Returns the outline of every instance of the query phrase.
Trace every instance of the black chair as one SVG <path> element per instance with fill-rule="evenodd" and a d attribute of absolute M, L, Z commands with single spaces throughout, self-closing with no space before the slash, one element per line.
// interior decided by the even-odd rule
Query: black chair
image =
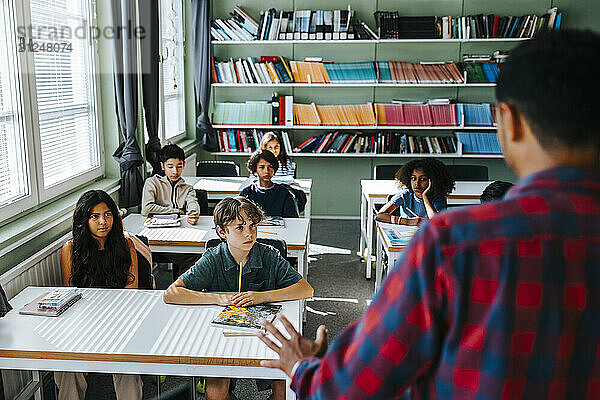
<path fill-rule="evenodd" d="M 240 167 L 239 163 L 231 161 L 198 161 L 196 164 L 196 177 L 240 177 Z"/>
<path fill-rule="evenodd" d="M 448 168 L 456 181 L 488 181 L 488 170 L 487 166 L 477 165 L 447 165 Z"/>
<path fill-rule="evenodd" d="M 154 289 L 154 277 L 152 273 L 152 266 L 149 262 L 140 252 L 136 250 L 138 261 L 138 289 Z M 136 235 L 136 237 L 142 241 L 146 246 L 149 246 L 149 242 L 147 237 L 142 235 Z"/>
<path fill-rule="evenodd" d="M 374 168 L 374 172 L 373 179 L 378 180 L 391 180 L 395 179 L 395 175 L 398 170 L 403 166 L 401 165 L 376 165 Z"/>
<path fill-rule="evenodd" d="M 301 213 L 305 210 L 306 202 L 307 204 L 307 199 L 306 195 L 303 190 L 291 186 L 287 186 L 292 193 L 296 201 L 296 203 L 298 208 L 298 212 Z"/>
<path fill-rule="evenodd" d="M 257 242 L 269 245 L 277 249 L 282 257 L 287 258 L 287 250 L 286 243 L 283 239 L 261 238 L 257 238 Z M 208 249 L 215 247 L 221 243 L 221 239 L 214 238 L 207 241 L 205 246 L 207 250 Z"/>
<path fill-rule="evenodd" d="M 202 189 L 195 189 L 196 197 L 200 208 L 199 213 L 201 215 L 212 215 L 209 210 L 208 193 L 206 190 Z"/>

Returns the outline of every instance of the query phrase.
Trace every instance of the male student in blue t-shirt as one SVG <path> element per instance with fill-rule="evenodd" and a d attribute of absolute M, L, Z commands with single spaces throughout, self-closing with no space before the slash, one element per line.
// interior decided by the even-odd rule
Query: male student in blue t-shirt
<path fill-rule="evenodd" d="M 313 289 L 307 281 L 271 246 L 257 242 L 257 225 L 265 218 L 259 207 L 250 200 L 241 196 L 233 198 L 227 198 L 218 203 L 214 211 L 215 230 L 223 241 L 220 245 L 207 250 L 197 263 L 183 274 L 165 291 L 163 298 L 166 303 L 179 304 L 209 304 L 232 305 L 243 307 L 269 302 L 304 299 L 312 297 Z M 230 379 L 225 378 L 206 378 L 206 391 L 207 399 L 235 399 L 229 392 Z M 260 390 L 267 389 L 270 383 L 273 389 L 272 399 L 285 399 L 285 381 L 270 381 L 260 380 L 256 382 Z M 242 270 L 241 289 L 239 285 L 239 266 L 243 265 Z"/>
<path fill-rule="evenodd" d="M 287 185 L 272 182 L 272 178 L 277 170 L 279 163 L 274 154 L 267 150 L 257 150 L 249 159 L 247 165 L 249 172 L 257 176 L 258 180 L 241 191 L 240 195 L 249 198 L 258 204 L 264 211 L 267 216 L 292 217 L 296 219 L 299 215 L 296 199 Z"/>

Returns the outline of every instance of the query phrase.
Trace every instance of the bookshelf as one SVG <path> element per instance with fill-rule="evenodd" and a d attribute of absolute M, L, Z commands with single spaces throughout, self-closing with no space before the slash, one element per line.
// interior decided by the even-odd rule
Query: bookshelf
<path fill-rule="evenodd" d="M 372 61 L 461 61 L 462 54 L 490 54 L 497 50 L 510 50 L 526 39 L 498 38 L 494 39 L 392 39 L 370 40 L 297 40 L 245 41 L 212 41 L 213 57 L 219 61 L 234 58 L 259 57 L 263 55 L 280 55 L 290 60 L 302 60 L 306 57 L 319 57 L 337 62 Z M 297 163 L 299 177 L 312 177 L 314 193 L 324 193 L 313 198 L 314 215 L 359 215 L 360 179 L 371 179 L 374 165 L 385 164 L 402 164 L 413 158 L 432 157 L 443 159 L 446 164 L 482 164 L 488 166 L 490 178 L 514 181 L 515 177 L 506 165 L 501 155 L 465 154 L 460 153 L 438 154 L 309 153 L 295 153 L 291 155 Z M 341 104 L 390 103 L 392 99 L 401 99 L 422 101 L 435 98 L 450 98 L 467 103 L 495 103 L 494 83 L 438 84 L 391 84 L 377 83 L 355 84 L 314 84 L 300 83 L 278 84 L 241 84 L 219 83 L 212 85 L 212 102 L 242 102 L 248 100 L 270 100 L 273 92 L 277 91 L 280 96 L 293 95 L 295 103 Z M 374 11 L 397 10 L 403 15 L 469 15 L 483 13 L 502 15 L 544 14 L 553 4 L 548 0 L 507 0 L 503 2 L 492 0 L 425 0 L 417 2 L 413 0 L 348 0 L 325 3 L 317 0 L 248 0 L 244 1 L 212 0 L 212 17 L 226 19 L 235 6 L 239 5 L 257 20 L 261 11 L 272 7 L 278 10 L 325 9 L 347 8 L 348 3 L 363 22 L 375 29 Z M 494 127 L 471 127 L 325 126 L 292 126 L 234 125 L 221 124 L 213 126 L 217 129 L 272 129 L 288 131 L 293 147 L 312 136 L 331 131 L 397 131 L 420 135 L 446 135 L 455 131 L 471 131 L 494 132 Z M 249 153 L 216 152 L 206 156 L 220 160 L 235 160 L 243 165 Z M 347 199 L 342 205 L 339 199 Z"/>

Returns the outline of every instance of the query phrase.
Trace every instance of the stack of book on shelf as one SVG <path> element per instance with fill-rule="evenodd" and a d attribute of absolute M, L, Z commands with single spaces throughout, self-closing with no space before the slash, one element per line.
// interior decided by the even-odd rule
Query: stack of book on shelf
<path fill-rule="evenodd" d="M 270 56 L 262 56 L 259 63 L 252 57 L 247 57 L 247 59 L 238 59 L 237 61 L 231 58 L 230 61 L 218 62 L 213 59 L 211 65 L 211 73 L 213 82 L 218 83 L 239 83 L 243 84 L 252 83 L 257 84 L 290 83 L 294 82 L 294 77 L 289 63 L 284 57 Z"/>
<path fill-rule="evenodd" d="M 496 134 L 485 132 L 456 132 L 456 136 L 462 145 L 462 154 L 503 154 L 497 138 Z"/>
<path fill-rule="evenodd" d="M 325 64 L 325 68 L 330 81 L 333 84 L 341 84 L 356 83 L 360 84 L 377 83 L 377 76 L 375 72 L 374 63 L 372 62 L 351 62 L 347 63 L 331 63 Z"/>
<path fill-rule="evenodd" d="M 380 126 L 450 126 L 494 126 L 495 122 L 493 118 L 492 107 L 490 104 L 471 104 L 461 103 L 451 104 L 449 99 L 434 99 L 425 103 L 409 101 L 396 101 L 392 104 L 375 104 L 375 112 L 377 116 L 377 124 Z"/>
<path fill-rule="evenodd" d="M 211 25 L 211 35 L 213 39 L 218 41 L 287 40 L 368 40 L 377 39 L 375 33 L 362 21 L 358 18 L 350 7 L 344 10 L 314 10 L 278 11 L 274 8 L 260 12 L 260 17 L 258 21 L 254 20 L 237 5 L 230 20 L 224 21 L 216 18 Z"/>
<path fill-rule="evenodd" d="M 228 124 L 267 125 L 272 125 L 272 105 L 265 101 L 247 101 L 244 103 L 215 103 L 214 106 L 212 120 L 214 124 Z"/>
<path fill-rule="evenodd" d="M 293 96 L 290 95 L 286 96 L 280 96 L 274 91 L 271 103 L 272 107 L 272 125 L 276 125 L 293 126 Z"/>
<path fill-rule="evenodd" d="M 360 132 L 353 133 L 331 132 L 309 138 L 294 149 L 295 153 L 363 153 L 386 154 L 409 154 L 413 153 L 424 154 L 437 154 L 458 153 L 458 145 L 455 136 L 423 136 L 409 135 L 398 132 L 379 132 L 371 135 L 367 135 Z"/>
<path fill-rule="evenodd" d="M 562 22 L 562 13 L 558 13 L 558 7 L 553 7 L 545 14 L 541 16 L 532 15 L 514 16 L 500 16 L 493 14 L 486 15 L 482 14 L 458 17 L 450 16 L 400 16 L 397 11 L 379 11 L 374 13 L 379 37 L 383 39 L 479 39 L 502 38 L 530 38 L 542 31 L 560 29 Z"/>
<path fill-rule="evenodd" d="M 407 84 L 459 84 L 464 82 L 463 76 L 454 62 L 425 62 L 417 63 L 393 61 L 379 61 L 375 63 L 377 70 L 380 83 Z"/>
<path fill-rule="evenodd" d="M 217 130 L 221 152 L 236 152 L 251 153 L 257 150 L 260 146 L 260 142 L 263 136 L 266 131 L 258 130 L 257 129 L 247 130 L 231 129 L 221 129 Z M 292 152 L 292 148 L 288 133 L 284 131 L 279 133 L 287 153 L 289 154 Z"/>
<path fill-rule="evenodd" d="M 246 41 L 255 40 L 258 33 L 259 24 L 240 7 L 236 6 L 233 11 L 231 19 L 227 20 L 216 19 L 212 21 L 210 30 L 213 39 L 222 41 L 226 40 L 241 41 Z"/>
<path fill-rule="evenodd" d="M 356 105 L 330 105 L 300 104 L 293 104 L 294 117 L 295 125 L 302 125 L 351 126 L 364 126 L 376 124 L 376 120 L 371 103 Z"/>
<path fill-rule="evenodd" d="M 467 72 L 467 80 L 471 83 L 495 83 L 498 77 L 500 65 L 491 55 L 464 55 L 462 65 L 463 69 Z"/>
<path fill-rule="evenodd" d="M 296 83 L 313 83 L 320 84 L 331 83 L 329 76 L 324 63 L 320 62 L 292 61 L 290 61 L 291 71 L 292 69 L 293 78 Z"/>

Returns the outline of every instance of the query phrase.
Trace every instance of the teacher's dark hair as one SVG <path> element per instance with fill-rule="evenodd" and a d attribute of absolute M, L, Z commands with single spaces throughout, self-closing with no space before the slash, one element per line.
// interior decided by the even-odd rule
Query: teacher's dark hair
<path fill-rule="evenodd" d="M 71 285 L 81 287 L 98 287 L 123 288 L 136 278 L 129 272 L 132 260 L 128 244 L 123 232 L 123 224 L 117 206 L 112 198 L 105 192 L 101 190 L 91 190 L 84 193 L 78 201 L 73 216 L 73 226 L 72 230 L 73 236 L 72 273 L 68 280 Z M 113 225 L 107 237 L 104 248 L 106 257 L 99 257 L 99 243 L 91 234 L 88 223 L 93 208 L 100 203 L 106 203 L 113 216 Z"/>
<path fill-rule="evenodd" d="M 600 108 L 600 97 L 593 84 L 600 68 L 600 35 L 589 30 L 562 30 L 544 33 L 535 38 L 520 45 L 512 51 L 506 61 L 501 67 L 496 89 L 497 100 L 514 107 L 528 123 L 541 146 L 548 150 L 559 147 L 576 148 L 585 148 L 600 145 L 600 132 L 597 121 L 597 115 Z"/>

